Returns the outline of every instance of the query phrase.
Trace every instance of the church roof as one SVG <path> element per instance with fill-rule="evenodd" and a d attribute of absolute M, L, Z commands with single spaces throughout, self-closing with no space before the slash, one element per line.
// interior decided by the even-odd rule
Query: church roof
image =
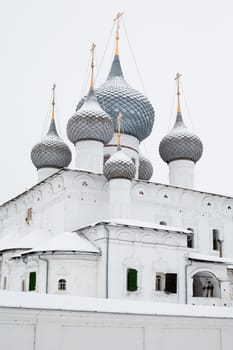
<path fill-rule="evenodd" d="M 156 230 L 169 231 L 178 233 L 187 234 L 191 231 L 182 227 L 178 227 L 165 225 L 155 224 L 155 223 L 137 220 L 131 219 L 126 219 L 116 218 L 114 219 L 108 220 L 104 220 L 82 227 L 77 228 L 75 231 L 81 230 L 89 227 L 93 227 L 99 225 L 103 225 L 105 224 L 115 226 L 127 226 L 145 229 L 151 229 Z"/>
<path fill-rule="evenodd" d="M 12 250 L 19 249 L 28 249 L 32 248 L 36 246 L 42 242 L 47 240 L 52 237 L 52 233 L 48 230 L 36 229 L 27 234 L 22 237 L 22 236 L 18 234 L 17 236 L 13 233 L 8 235 L 0 240 L 0 251 Z"/>
<path fill-rule="evenodd" d="M 98 248 L 86 238 L 74 232 L 62 232 L 53 237 L 48 240 L 45 240 L 30 250 L 22 253 L 21 255 L 27 255 L 40 252 L 60 252 L 62 251 L 71 252 L 90 253 L 101 254 Z"/>

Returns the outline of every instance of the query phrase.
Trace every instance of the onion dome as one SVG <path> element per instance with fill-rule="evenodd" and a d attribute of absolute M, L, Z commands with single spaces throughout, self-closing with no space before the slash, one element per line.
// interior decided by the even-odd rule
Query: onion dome
<path fill-rule="evenodd" d="M 148 159 L 141 154 L 139 154 L 139 173 L 138 177 L 140 180 L 144 180 L 149 181 L 153 174 L 153 168 L 152 164 L 149 159 Z"/>
<path fill-rule="evenodd" d="M 108 159 L 104 165 L 104 174 L 108 180 L 119 178 L 127 179 L 131 180 L 135 177 L 136 169 L 135 165 L 131 159 L 123 152 L 120 146 L 118 146 L 117 151 Z"/>
<path fill-rule="evenodd" d="M 101 106 L 111 117 L 114 123 L 114 128 L 116 133 L 116 119 L 119 112 L 121 112 L 124 116 L 124 122 L 122 126 L 124 133 L 135 137 L 140 141 L 144 140 L 151 133 L 154 121 L 154 111 L 152 106 L 148 99 L 142 94 L 131 87 L 124 78 L 121 67 L 119 57 L 115 55 L 111 69 L 106 82 L 96 89 L 97 98 Z"/>
<path fill-rule="evenodd" d="M 54 114 L 54 109 L 55 103 L 54 96 L 53 94 L 52 109 L 52 117 L 50 125 L 48 132 L 44 138 L 34 146 L 31 152 L 31 159 L 34 165 L 37 169 L 51 167 L 55 168 L 59 168 L 68 167 L 71 161 L 72 156 L 69 148 L 62 140 L 59 136 L 56 129 Z M 54 94 L 55 84 L 53 88 L 53 92 Z"/>
<path fill-rule="evenodd" d="M 99 141 L 106 144 L 112 139 L 114 131 L 112 119 L 99 105 L 94 92 L 94 89 L 90 89 L 89 93 L 85 102 L 81 108 L 69 119 L 67 126 L 67 135 L 70 141 L 75 144 L 79 141 L 86 140 L 94 140 Z"/>
<path fill-rule="evenodd" d="M 180 104 L 180 96 L 179 79 L 181 75 L 178 72 L 176 77 L 178 85 L 177 91 L 178 101 L 178 107 L 176 120 L 174 125 L 171 131 L 164 137 L 160 143 L 159 148 L 159 152 L 161 157 L 164 161 L 168 163 L 175 160 L 189 160 L 195 163 L 201 158 L 203 150 L 203 146 L 201 141 L 199 137 L 189 130 L 188 130 L 183 121 L 181 113 Z"/>
<path fill-rule="evenodd" d="M 117 132 L 117 117 L 120 112 L 124 115 L 124 120 L 122 126 L 124 134 L 132 135 L 140 141 L 144 140 L 151 133 L 154 121 L 154 110 L 148 99 L 142 94 L 131 87 L 124 78 L 119 58 L 119 51 L 118 47 L 119 35 L 119 20 L 123 13 L 118 13 L 115 19 L 117 24 L 116 37 L 116 43 L 115 54 L 111 69 L 106 82 L 97 88 L 95 92 L 99 103 L 103 110 L 110 115 L 114 123 L 114 131 Z M 84 102 L 85 98 L 82 98 L 77 107 L 77 111 L 81 107 Z"/>
<path fill-rule="evenodd" d="M 81 108 L 76 110 L 76 113 L 69 119 L 67 127 L 67 135 L 70 141 L 75 144 L 79 141 L 86 140 L 93 140 L 103 142 L 101 143 L 106 144 L 112 139 L 114 131 L 112 119 L 100 106 L 95 95 L 94 88 L 94 77 L 93 73 L 94 67 L 94 54 L 95 44 L 92 44 L 92 48 L 91 77 L 90 89 L 87 97 L 83 103 Z"/>

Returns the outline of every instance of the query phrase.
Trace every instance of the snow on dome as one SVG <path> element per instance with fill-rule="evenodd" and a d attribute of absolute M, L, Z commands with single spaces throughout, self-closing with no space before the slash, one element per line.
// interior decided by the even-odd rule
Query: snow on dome
<path fill-rule="evenodd" d="M 113 123 L 111 118 L 100 106 L 97 100 L 93 89 L 90 89 L 89 93 L 83 105 L 69 120 L 67 126 L 67 135 L 70 141 L 74 144 L 79 141 L 84 140 L 94 140 L 102 142 L 106 144 L 112 139 L 114 131 Z"/>
<path fill-rule="evenodd" d="M 159 148 L 159 152 L 161 157 L 164 161 L 168 163 L 172 161 L 181 159 L 190 160 L 196 163 L 201 157 L 203 150 L 203 146 L 200 138 L 190 131 L 188 130 L 183 121 L 182 116 L 180 112 L 178 112 L 175 124 L 169 134 L 164 137 L 160 143 Z"/>
<path fill-rule="evenodd" d="M 131 180 L 135 177 L 136 169 L 136 168 L 132 160 L 122 151 L 121 147 L 118 147 L 116 152 L 108 159 L 104 165 L 104 174 L 108 180 L 115 178 L 123 178 Z"/>
<path fill-rule="evenodd" d="M 152 164 L 149 159 L 148 159 L 144 156 L 141 154 L 139 154 L 139 176 L 138 176 L 140 180 L 144 180 L 149 181 L 153 174 L 153 168 Z"/>
<path fill-rule="evenodd" d="M 98 248 L 94 246 L 91 242 L 82 236 L 74 232 L 62 232 L 53 237 L 48 240 L 45 240 L 41 243 L 36 246 L 32 249 L 26 252 L 22 253 L 22 255 L 25 255 L 38 252 L 58 251 L 77 252 L 95 253 L 99 254 L 100 252 Z"/>
<path fill-rule="evenodd" d="M 72 156 L 69 148 L 62 140 L 59 136 L 56 129 L 55 122 L 52 118 L 49 130 L 45 137 L 39 142 L 34 146 L 31 152 L 31 159 L 34 165 L 38 169 L 48 167 L 59 168 L 68 167 L 71 161 Z"/>

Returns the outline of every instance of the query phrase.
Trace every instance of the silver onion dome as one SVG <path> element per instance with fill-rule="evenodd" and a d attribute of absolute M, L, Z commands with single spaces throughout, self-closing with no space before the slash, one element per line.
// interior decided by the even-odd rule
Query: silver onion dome
<path fill-rule="evenodd" d="M 70 164 L 72 156 L 69 147 L 62 141 L 57 132 L 55 122 L 52 118 L 50 125 L 49 131 L 43 139 L 34 146 L 31 152 L 31 159 L 35 167 L 38 169 L 47 167 L 60 168 L 66 167 Z"/>
<path fill-rule="evenodd" d="M 203 150 L 203 146 L 200 138 L 190 131 L 188 130 L 183 121 L 182 116 L 178 111 L 175 124 L 169 134 L 164 137 L 160 143 L 159 150 L 160 155 L 163 160 L 168 163 L 172 161 L 181 159 L 190 160 L 195 163 L 201 158 Z"/>
<path fill-rule="evenodd" d="M 106 144 L 112 139 L 114 131 L 113 123 L 111 118 L 100 106 L 97 100 L 93 89 L 91 88 L 87 97 L 84 103 L 80 109 L 69 119 L 67 126 L 67 135 L 70 141 L 75 144 L 79 141 L 84 140 L 94 140 L 99 141 Z"/>
<path fill-rule="evenodd" d="M 122 121 L 122 130 L 124 134 L 135 136 L 140 141 L 146 138 L 151 132 L 154 121 L 154 110 L 148 99 L 142 94 L 131 87 L 124 78 L 121 67 L 119 57 L 117 54 L 114 58 L 110 72 L 105 83 L 95 90 L 98 101 L 100 105 L 111 117 L 114 123 L 114 129 L 117 133 L 117 117 L 120 112 L 124 117 Z M 82 106 L 84 99 L 82 99 L 77 106 L 77 110 Z"/>
<path fill-rule="evenodd" d="M 104 165 L 104 174 L 108 180 L 116 178 L 122 178 L 131 180 L 135 177 L 136 169 L 135 165 L 131 159 L 122 151 L 121 147 L 118 147 L 116 152 L 108 159 Z"/>
<path fill-rule="evenodd" d="M 152 164 L 149 159 L 148 159 L 141 154 L 139 154 L 139 174 L 138 176 L 140 180 L 150 180 L 153 174 L 153 168 Z"/>

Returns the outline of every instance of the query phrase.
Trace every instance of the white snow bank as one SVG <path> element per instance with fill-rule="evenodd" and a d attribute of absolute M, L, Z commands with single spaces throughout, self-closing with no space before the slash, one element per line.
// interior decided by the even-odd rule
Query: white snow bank
<path fill-rule="evenodd" d="M 174 304 L 168 303 L 143 302 L 139 301 L 131 301 L 112 299 L 86 298 L 75 296 L 45 294 L 33 292 L 20 292 L 0 291 L 0 307 L 17 308 L 23 308 L 62 310 L 66 310 L 86 312 L 114 313 L 127 314 L 151 315 L 182 316 L 217 318 L 233 318 L 233 308 L 229 307 L 199 306 L 195 305 Z"/>

